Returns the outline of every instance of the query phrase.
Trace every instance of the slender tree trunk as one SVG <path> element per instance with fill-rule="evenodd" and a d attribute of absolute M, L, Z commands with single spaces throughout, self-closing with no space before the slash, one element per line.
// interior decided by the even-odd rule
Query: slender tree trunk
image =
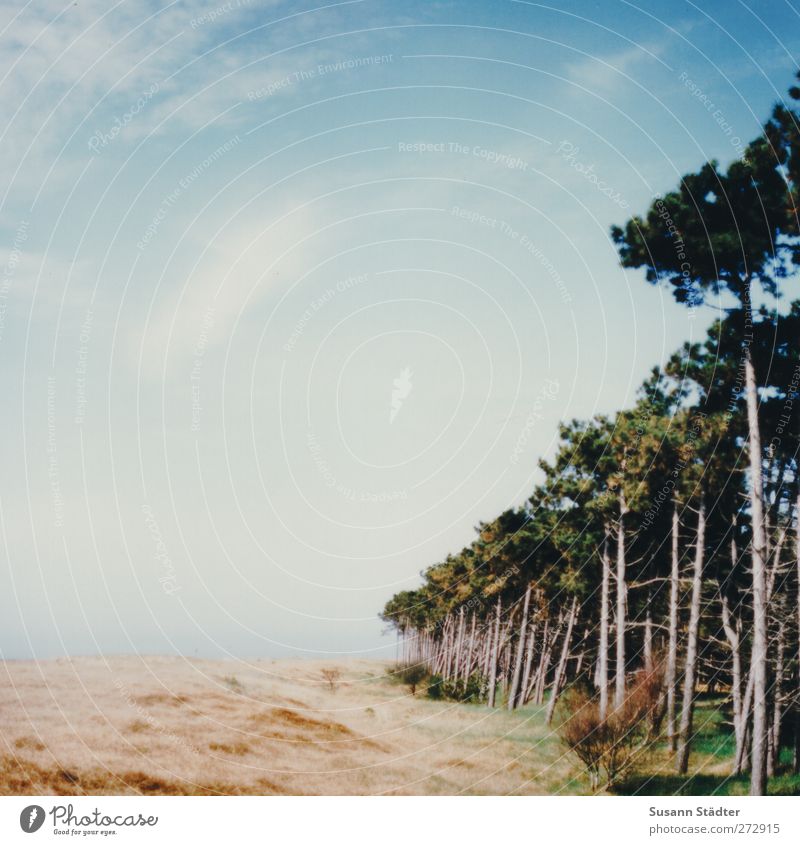
<path fill-rule="evenodd" d="M 680 575 L 679 540 L 679 524 L 678 505 L 676 501 L 673 508 L 672 523 L 672 537 L 670 589 L 669 624 L 669 634 L 667 664 L 665 681 L 667 698 L 667 733 L 669 738 L 670 748 L 674 753 L 677 749 L 676 716 L 677 647 L 678 631 L 679 597 Z"/>
<path fill-rule="evenodd" d="M 800 772 L 800 492 L 799 490 L 795 509 L 796 531 L 796 547 L 797 591 L 797 608 L 798 650 L 797 655 L 796 688 L 795 692 L 797 701 L 796 705 L 795 730 L 794 773 Z"/>
<path fill-rule="evenodd" d="M 492 649 L 492 656 L 490 662 L 488 699 L 488 706 L 492 708 L 495 706 L 496 689 L 497 681 L 497 669 L 499 652 L 500 630 L 500 625 L 502 609 L 502 600 L 498 598 L 496 609 L 495 631 Z"/>
<path fill-rule="evenodd" d="M 535 650 L 536 633 L 537 627 L 535 619 L 530 625 L 530 629 L 527 637 L 526 656 L 525 664 L 521 686 L 519 701 L 519 705 L 522 706 L 527 702 L 529 694 L 529 687 L 531 672 Z"/>
<path fill-rule="evenodd" d="M 501 638 L 502 670 L 500 674 L 501 685 L 500 683 L 502 695 L 507 697 L 510 677 L 509 679 L 511 667 L 511 635 L 513 628 L 513 618 L 511 615 Z"/>
<path fill-rule="evenodd" d="M 500 689 L 501 699 L 504 695 L 507 701 L 508 697 L 508 676 L 511 669 L 511 647 L 510 636 L 503 636 L 502 643 L 503 654 L 502 665 L 502 670 L 500 673 Z"/>
<path fill-rule="evenodd" d="M 546 713 L 546 723 L 549 725 L 552 721 L 556 705 L 566 673 L 566 668 L 569 657 L 570 643 L 573 629 L 577 614 L 577 597 L 574 597 L 572 603 L 568 619 L 567 627 L 564 638 L 560 657 L 555 674 L 551 690 L 551 694 Z"/>
<path fill-rule="evenodd" d="M 644 667 L 647 673 L 653 672 L 653 628 L 652 605 L 652 592 L 648 588 L 647 601 L 645 615 L 645 624 L 643 644 Z"/>
<path fill-rule="evenodd" d="M 627 591 L 626 578 L 625 523 L 625 517 L 628 511 L 624 491 L 621 485 L 619 495 L 619 518 L 617 540 L 617 567 L 616 644 L 615 708 L 620 708 L 624 702 L 626 679 L 626 652 L 625 648 Z"/>
<path fill-rule="evenodd" d="M 450 668 L 452 651 L 451 644 L 451 633 L 452 629 L 451 618 L 449 614 L 445 621 L 443 629 L 443 640 L 442 645 L 444 657 L 443 679 L 449 680 L 451 676 Z"/>
<path fill-rule="evenodd" d="M 519 635 L 515 661 L 512 680 L 508 695 L 507 706 L 510 711 L 518 706 L 518 699 L 519 689 L 522 673 L 525 648 L 525 640 L 528 622 L 528 616 L 531 592 L 531 585 L 529 584 L 526 590 L 524 601 L 522 617 L 519 628 Z"/>
<path fill-rule="evenodd" d="M 562 614 L 560 610 L 555 630 L 551 627 L 548 635 L 548 624 L 549 620 L 546 620 L 544 636 L 542 644 L 543 648 L 536 674 L 536 690 L 534 699 L 536 704 L 542 704 L 543 702 L 546 679 L 550 664 L 550 658 L 554 642 L 557 638 L 562 626 Z"/>
<path fill-rule="evenodd" d="M 734 773 L 737 775 L 750 768 L 749 745 L 749 737 L 751 733 L 752 708 L 754 684 L 754 676 L 751 662 L 751 667 L 748 676 L 744 697 L 742 703 L 742 725 L 743 743 L 740 750 L 736 757 L 734 769 Z"/>
<path fill-rule="evenodd" d="M 699 509 L 695 556 L 692 583 L 692 596 L 691 600 L 683 694 L 677 762 L 677 770 L 679 774 L 687 774 L 689 755 L 692 736 L 692 729 L 699 628 L 701 604 L 701 595 L 705 540 L 705 504 L 701 501 Z"/>
<path fill-rule="evenodd" d="M 609 639 L 609 596 L 611 565 L 608 547 L 608 527 L 606 529 L 601 559 L 602 561 L 602 576 L 598 663 L 600 703 L 599 715 L 601 720 L 605 720 L 608 714 L 608 661 Z"/>
<path fill-rule="evenodd" d="M 483 635 L 484 643 L 484 653 L 482 673 L 484 683 L 488 683 L 492 653 L 493 639 L 492 633 L 493 629 L 493 622 L 490 617 L 486 623 Z M 487 699 L 488 697 L 488 688 L 487 690 Z"/>
<path fill-rule="evenodd" d="M 768 645 L 766 579 L 766 539 L 763 506 L 763 488 L 762 455 L 758 409 L 758 392 L 750 342 L 746 339 L 744 347 L 744 358 L 749 445 L 751 498 L 753 625 L 752 667 L 754 683 L 753 696 L 753 720 L 750 795 L 766 795 L 766 767 L 768 723 L 767 705 L 768 683 Z M 748 316 L 751 325 L 749 293 L 748 289 Z"/>
<path fill-rule="evenodd" d="M 465 632 L 465 618 L 464 607 L 462 606 L 459 612 L 459 621 L 455 644 L 454 663 L 453 672 L 456 683 L 460 677 L 462 652 L 463 652 L 463 644 Z"/>
<path fill-rule="evenodd" d="M 782 690 L 784 670 L 785 642 L 785 604 L 781 595 L 777 613 L 778 623 L 778 630 L 776 639 L 777 649 L 775 665 L 775 681 L 770 685 L 772 696 L 772 713 L 769 717 L 767 743 L 767 778 L 773 777 L 778 763 L 780 744 L 780 732 L 782 720 Z M 768 617 L 767 622 L 769 626 L 769 615 L 773 600 L 773 594 L 779 571 L 782 552 L 787 534 L 787 527 L 780 531 L 773 547 L 770 543 L 769 517 L 766 513 L 765 519 L 767 546 L 767 561 L 771 561 L 767 568 L 766 600 Z"/>
<path fill-rule="evenodd" d="M 731 649 L 732 661 L 732 679 L 731 688 L 734 730 L 736 745 L 736 758 L 740 757 L 742 746 L 745 741 L 745 736 L 742 694 L 742 675 L 740 629 L 738 622 L 734 622 L 729 608 L 729 602 L 727 594 L 721 590 L 721 602 L 723 627 Z"/>
<path fill-rule="evenodd" d="M 770 756 L 768 762 L 768 772 L 770 776 L 774 775 L 779 762 L 781 729 L 782 725 L 783 711 L 782 691 L 784 674 L 785 637 L 785 627 L 784 614 L 781 614 L 781 620 L 778 627 L 776 651 L 775 678 L 773 690 L 773 717 L 771 731 Z"/>
<path fill-rule="evenodd" d="M 780 738 L 780 724 L 782 720 L 782 703 L 781 699 L 784 668 L 785 642 L 785 616 L 786 610 L 782 596 L 777 616 L 779 620 L 778 635 L 776 639 L 777 649 L 775 668 L 775 680 L 768 690 L 768 697 L 771 690 L 773 711 L 768 723 L 767 764 L 767 779 L 774 775 L 778 761 Z M 767 562 L 771 561 L 767 567 L 766 586 L 767 622 L 769 626 L 769 616 L 775 586 L 780 568 L 782 551 L 788 531 L 787 527 L 780 531 L 774 547 L 770 545 L 769 516 L 765 515 L 767 547 Z"/>
<path fill-rule="evenodd" d="M 473 674 L 473 667 L 479 659 L 479 654 L 477 646 L 476 634 L 477 622 L 476 614 L 472 612 L 471 627 L 469 638 L 469 643 L 466 657 L 464 675 L 466 680 Z"/>
<path fill-rule="evenodd" d="M 442 636 L 438 638 L 435 644 L 435 664 L 436 674 L 441 674 L 444 679 L 446 675 L 447 638 L 447 619 L 442 626 Z"/>

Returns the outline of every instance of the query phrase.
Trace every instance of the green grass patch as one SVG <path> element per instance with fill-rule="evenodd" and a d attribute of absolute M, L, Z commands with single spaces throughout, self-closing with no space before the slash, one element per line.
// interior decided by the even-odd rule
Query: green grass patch
<path fill-rule="evenodd" d="M 660 795 L 700 796 L 707 795 L 736 796 L 749 794 L 749 774 L 732 776 L 735 744 L 727 701 L 719 697 L 700 697 L 696 703 L 694 717 L 694 733 L 689 764 L 689 772 L 685 777 L 674 773 L 674 758 L 669 751 L 666 742 L 659 744 L 655 752 L 639 766 L 636 772 L 615 788 L 615 794 L 655 796 Z M 784 748 L 781 759 L 782 772 L 769 780 L 768 791 L 769 795 L 800 795 L 800 775 L 788 773 L 791 762 L 791 752 Z"/>

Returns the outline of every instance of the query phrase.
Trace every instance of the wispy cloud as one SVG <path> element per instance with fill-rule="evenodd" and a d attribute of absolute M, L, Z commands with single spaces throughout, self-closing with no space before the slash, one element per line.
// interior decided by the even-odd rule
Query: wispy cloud
<path fill-rule="evenodd" d="M 657 64 L 669 70 L 669 65 L 662 59 L 665 49 L 665 44 L 651 44 L 641 43 L 609 53 L 589 56 L 566 65 L 566 77 L 578 85 L 602 93 L 610 93 L 619 89 L 620 84 L 627 82 L 635 82 L 637 77 L 636 71 L 640 66 Z"/>
<path fill-rule="evenodd" d="M 234 326 L 247 310 L 256 307 L 265 297 L 287 289 L 313 262 L 313 249 L 309 242 L 317 227 L 307 212 L 295 212 L 280 216 L 271 224 L 252 224 L 227 230 L 201 251 L 189 275 L 176 284 L 172 281 L 157 297 L 144 334 L 136 317 L 127 326 L 127 343 L 132 360 L 138 360 L 141 354 L 143 367 L 150 372 L 162 371 L 166 353 L 171 363 L 185 362 L 190 359 L 200 331 L 209 314 L 213 315 L 213 331 L 208 332 L 205 341 L 210 348 L 229 343 Z"/>
<path fill-rule="evenodd" d="M 5 152 L 0 168 L 5 184 L 40 187 L 43 176 L 60 186 L 74 177 L 89 153 L 88 141 L 95 132 L 107 133 L 124 122 L 119 134 L 128 145 L 166 127 L 193 130 L 204 126 L 257 89 L 325 55 L 328 45 L 313 46 L 268 60 L 269 54 L 303 43 L 336 28 L 336 11 L 308 15 L 290 5 L 271 2 L 248 5 L 198 27 L 192 23 L 221 7 L 216 1 L 119 3 L 109 6 L 96 0 L 65 5 L 48 1 L 31 3 L 7 19 L 0 43 L 0 90 L 11 107 L 0 133 Z M 144 94 L 146 107 L 139 105 Z"/>

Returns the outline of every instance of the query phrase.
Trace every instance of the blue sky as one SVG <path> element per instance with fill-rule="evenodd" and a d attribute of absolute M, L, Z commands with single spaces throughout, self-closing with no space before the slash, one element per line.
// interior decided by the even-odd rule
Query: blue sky
<path fill-rule="evenodd" d="M 0 648 L 4 657 L 126 651 L 224 655 L 392 654 L 376 614 L 393 591 L 415 585 L 420 569 L 471 541 L 473 525 L 524 499 L 536 480 L 536 462 L 554 447 L 557 422 L 628 405 L 647 371 L 708 324 L 619 266 L 607 232 L 708 158 L 731 161 L 793 80 L 800 43 L 797 8 L 787 3 L 420 3 L 139 2 L 59 4 L 1 4 L 0 77 L 5 103 L 0 211 L 5 268 L 0 283 L 0 375 L 4 405 L 0 484 Z"/>

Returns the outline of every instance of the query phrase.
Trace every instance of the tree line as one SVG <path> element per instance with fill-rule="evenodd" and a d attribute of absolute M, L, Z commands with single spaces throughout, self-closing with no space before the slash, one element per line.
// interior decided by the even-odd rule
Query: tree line
<path fill-rule="evenodd" d="M 542 477 L 525 504 L 478 526 L 472 544 L 425 570 L 420 588 L 398 593 L 388 601 L 381 616 L 401 635 L 403 664 L 419 664 L 449 684 L 455 695 L 468 689 L 490 707 L 543 703 L 550 723 L 565 689 L 588 688 L 598 730 L 623 710 L 639 675 L 658 678 L 659 715 L 679 773 L 688 772 L 695 700 L 701 690 L 728 696 L 735 746 L 734 773 L 750 772 L 751 794 L 766 794 L 768 777 L 778 769 L 782 747 L 792 746 L 795 771 L 800 767 L 800 478 L 798 474 L 798 434 L 800 430 L 800 300 L 784 297 L 797 284 L 800 238 L 797 204 L 800 175 L 800 121 L 792 101 L 800 100 L 800 89 L 792 88 L 741 157 L 723 170 L 714 160 L 682 178 L 676 189 L 654 199 L 645 213 L 610 231 L 623 267 L 643 270 L 648 283 L 668 286 L 677 301 L 693 309 L 714 308 L 715 319 L 703 341 L 685 344 L 642 383 L 634 406 L 613 414 L 562 423 L 555 457 L 538 462 Z"/>

